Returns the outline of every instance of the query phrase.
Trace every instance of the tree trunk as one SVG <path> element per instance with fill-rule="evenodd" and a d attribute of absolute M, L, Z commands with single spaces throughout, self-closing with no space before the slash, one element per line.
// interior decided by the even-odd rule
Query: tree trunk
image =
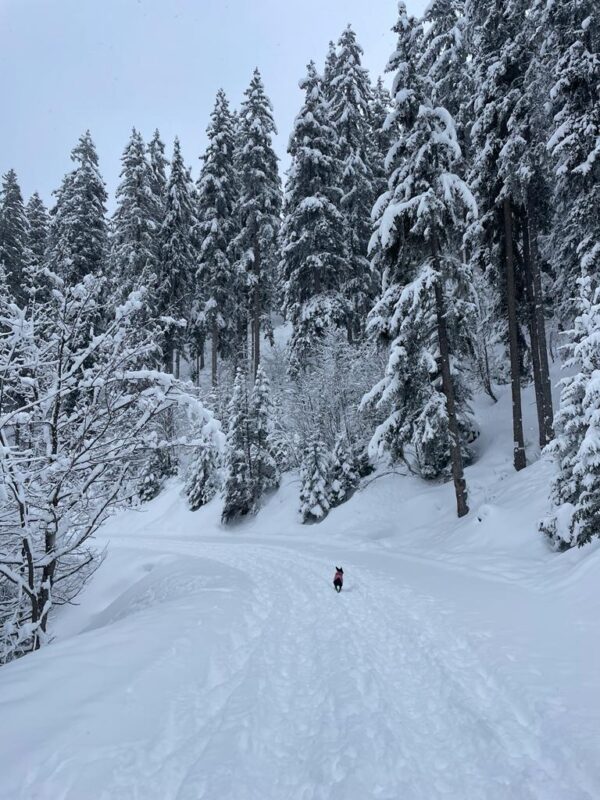
<path fill-rule="evenodd" d="M 205 337 L 203 333 L 201 342 L 199 358 L 199 370 L 203 370 L 205 367 Z"/>
<path fill-rule="evenodd" d="M 219 330 L 217 322 L 215 321 L 212 326 L 211 341 L 211 380 L 213 388 L 217 386 L 218 376 L 218 358 Z"/>
<path fill-rule="evenodd" d="M 518 335 L 518 325 L 516 305 L 516 290 L 514 264 L 512 207 L 510 199 L 506 198 L 503 204 L 504 222 L 506 284 L 509 337 L 511 374 L 512 405 L 513 419 L 513 447 L 514 467 L 518 471 L 526 467 L 526 458 L 523 432 L 520 376 L 520 357 Z"/>
<path fill-rule="evenodd" d="M 173 374 L 174 368 L 174 347 L 172 339 L 169 336 L 169 340 L 165 343 L 164 358 L 164 371 L 170 374 Z"/>
<path fill-rule="evenodd" d="M 253 320 L 252 331 L 253 337 L 252 362 L 253 376 L 256 376 L 257 371 L 260 360 L 260 324 L 262 308 L 261 307 L 261 261 L 260 248 L 257 240 L 254 246 L 254 268 L 256 283 L 254 288 L 253 309 Z"/>
<path fill-rule="evenodd" d="M 537 240 L 537 231 L 536 216 L 530 201 L 528 201 L 527 216 L 527 232 L 531 262 L 532 288 L 538 335 L 540 360 L 540 373 L 545 413 L 544 420 L 545 442 L 549 442 L 554 438 L 552 389 L 549 372 L 548 351 L 544 310 L 544 303 L 540 265 Z"/>
<path fill-rule="evenodd" d="M 456 413 L 456 406 L 453 381 L 451 371 L 450 352 L 445 313 L 445 303 L 442 284 L 440 275 L 435 284 L 435 294 L 438 338 L 439 346 L 443 389 L 446 399 L 451 448 L 451 466 L 456 498 L 458 518 L 465 516 L 469 513 L 467 486 L 465 482 L 460 439 L 460 435 Z M 439 276 L 439 260 L 436 233 L 434 229 L 431 241 L 434 266 Z"/>
<path fill-rule="evenodd" d="M 181 352 L 179 348 L 177 348 L 175 356 L 175 378 L 178 379 L 180 378 Z"/>
<path fill-rule="evenodd" d="M 529 238 L 526 218 L 524 215 L 523 226 L 523 254 L 524 282 L 528 316 L 528 322 L 534 379 L 534 386 L 538 424 L 539 443 L 542 448 L 546 445 L 545 422 L 545 404 L 543 392 L 540 365 L 540 350 L 534 299 L 531 269 L 531 257 L 529 245 Z"/>

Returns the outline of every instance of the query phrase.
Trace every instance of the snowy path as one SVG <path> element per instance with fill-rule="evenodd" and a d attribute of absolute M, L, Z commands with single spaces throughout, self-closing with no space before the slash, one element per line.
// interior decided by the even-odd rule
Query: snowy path
<path fill-rule="evenodd" d="M 344 593 L 337 597 L 329 583 L 335 548 L 315 547 L 307 552 L 281 542 L 271 545 L 233 539 L 226 543 L 139 535 L 115 538 L 111 560 L 139 562 L 139 579 L 96 616 L 90 630 L 8 668 L 5 693 L 0 685 L 0 713 L 19 715 L 18 735 L 4 749 L 0 764 L 0 797 L 13 800 L 330 800 L 437 800 L 597 800 L 594 784 L 564 741 L 549 741 L 534 704 L 499 679 L 495 661 L 486 662 L 477 637 L 456 629 L 441 603 L 380 571 L 352 563 L 352 552 L 343 554 L 348 577 Z M 34 720 L 44 691 L 44 718 L 29 731 L 23 720 Z M 37 659 L 46 661 L 41 673 Z"/>

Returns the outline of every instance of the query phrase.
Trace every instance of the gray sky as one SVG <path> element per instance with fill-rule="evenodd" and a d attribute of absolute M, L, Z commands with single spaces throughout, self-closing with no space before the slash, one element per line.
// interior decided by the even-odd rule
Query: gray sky
<path fill-rule="evenodd" d="M 382 72 L 396 40 L 390 29 L 396 20 L 397 0 L 0 0 L 0 93 L 2 113 L 0 128 L 0 173 L 14 166 L 26 198 L 37 189 L 47 202 L 70 166 L 69 153 L 81 132 L 89 128 L 99 150 L 101 171 L 112 194 L 118 178 L 120 156 L 133 124 L 148 138 L 157 126 L 170 153 L 173 137 L 179 134 L 185 156 L 196 177 L 205 140 L 204 133 L 217 89 L 222 86 L 237 106 L 255 66 L 259 66 L 274 107 L 279 134 L 276 144 L 280 156 L 284 156 L 289 131 L 302 99 L 297 83 L 311 57 L 321 66 L 330 39 L 337 39 L 345 26 L 351 22 L 365 51 L 365 65 L 376 75 Z M 409 11 L 420 13 L 426 0 L 408 0 Z"/>

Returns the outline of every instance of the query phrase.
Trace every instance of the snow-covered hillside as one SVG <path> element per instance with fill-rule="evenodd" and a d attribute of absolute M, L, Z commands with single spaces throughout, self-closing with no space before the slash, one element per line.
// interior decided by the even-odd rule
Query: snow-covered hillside
<path fill-rule="evenodd" d="M 298 483 L 291 474 L 257 517 L 228 530 L 219 526 L 220 500 L 194 513 L 188 512 L 177 482 L 143 510 L 121 514 L 104 527 L 100 541 L 107 546 L 107 559 L 76 605 L 60 613 L 55 644 L 1 669 L 0 708 L 7 725 L 0 754 L 0 799 L 5 800 L 319 800 L 329 799 L 452 800 L 596 800 L 600 795 L 600 639 L 598 635 L 600 547 L 555 556 L 535 529 L 545 505 L 550 466 L 540 461 L 518 476 L 512 471 L 510 450 L 501 444 L 502 428 L 509 424 L 509 397 L 503 394 L 499 405 L 478 408 L 484 431 L 477 463 L 468 470 L 472 513 L 460 522 L 452 514 L 452 486 L 426 484 L 416 478 L 380 474 L 321 524 L 302 527 L 296 517 Z M 335 563 L 345 566 L 346 586 L 339 597 L 330 584 Z"/>

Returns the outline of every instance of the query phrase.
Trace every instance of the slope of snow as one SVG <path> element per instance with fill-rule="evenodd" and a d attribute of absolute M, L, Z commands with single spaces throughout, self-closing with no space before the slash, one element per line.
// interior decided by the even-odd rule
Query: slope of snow
<path fill-rule="evenodd" d="M 0 707 L 5 733 L 0 751 L 0 799 L 15 800 L 371 800 L 596 800 L 600 795 L 600 599 L 597 587 L 600 545 L 556 556 L 535 529 L 545 509 L 551 466 L 542 459 L 517 476 L 511 469 L 509 399 L 505 393 L 496 407 L 482 400 L 477 411 L 483 432 L 476 463 L 468 470 L 472 514 L 460 521 L 455 518 L 452 487 L 382 472 L 318 526 L 301 526 L 297 517 L 298 480 L 290 475 L 257 517 L 226 530 L 219 525 L 219 502 L 194 513 L 188 512 L 175 482 L 149 506 L 114 517 L 99 537 L 109 547 L 106 561 L 75 607 L 63 610 L 57 622 L 57 640 L 50 647 L 0 670 Z M 346 569 L 346 584 L 340 597 L 330 587 L 335 563 Z M 530 442 L 536 441 L 529 405 L 527 427 Z"/>

